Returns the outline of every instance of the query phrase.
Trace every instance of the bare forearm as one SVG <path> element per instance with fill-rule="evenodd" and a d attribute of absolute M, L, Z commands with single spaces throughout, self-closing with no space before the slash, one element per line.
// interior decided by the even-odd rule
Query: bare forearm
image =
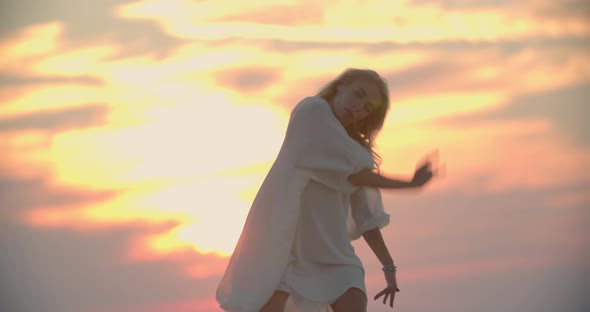
<path fill-rule="evenodd" d="M 363 237 L 369 246 L 383 266 L 390 266 L 395 264 L 386 246 L 379 228 L 374 229 L 370 230 L 363 233 Z"/>
<path fill-rule="evenodd" d="M 352 183 L 359 186 L 365 186 L 381 188 L 398 189 L 402 189 L 416 187 L 411 181 L 405 181 L 388 178 L 381 175 L 375 173 L 369 170 L 365 169 L 357 173 L 350 175 L 348 179 Z"/>

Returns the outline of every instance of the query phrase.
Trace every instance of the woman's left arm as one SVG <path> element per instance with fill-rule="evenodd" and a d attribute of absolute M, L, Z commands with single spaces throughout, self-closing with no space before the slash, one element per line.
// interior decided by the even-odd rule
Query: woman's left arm
<path fill-rule="evenodd" d="M 386 246 L 379 228 L 374 228 L 363 233 L 362 235 L 365 240 L 373 252 L 374 252 L 378 259 L 384 267 L 393 266 L 394 264 L 393 260 Z"/>
<path fill-rule="evenodd" d="M 400 290 L 397 285 L 395 266 L 392 258 L 384 242 L 381 232 L 379 228 L 374 228 L 376 229 L 369 230 L 363 233 L 363 237 L 384 267 L 384 273 L 387 284 L 387 287 L 377 294 L 373 299 L 376 300 L 383 295 L 383 303 L 387 305 L 387 299 L 389 299 L 389 304 L 392 308 L 394 303 L 395 293 Z"/>

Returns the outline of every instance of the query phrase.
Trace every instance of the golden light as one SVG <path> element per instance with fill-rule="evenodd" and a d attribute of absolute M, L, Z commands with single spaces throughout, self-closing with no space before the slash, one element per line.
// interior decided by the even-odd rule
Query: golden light
<path fill-rule="evenodd" d="M 194 216 L 182 224 L 177 230 L 175 237 L 185 242 L 191 242 L 201 253 L 216 253 L 222 255 L 228 255 L 234 248 L 247 213 L 250 207 L 251 200 L 243 199 L 240 195 L 241 191 L 253 184 L 260 184 L 264 176 L 264 172 L 255 176 L 211 177 L 197 182 L 175 187 L 151 194 L 145 198 L 146 203 L 173 211 L 181 211 Z"/>
<path fill-rule="evenodd" d="M 154 252 L 166 254 L 189 245 L 201 252 L 226 255 L 233 250 L 251 201 L 281 143 L 288 113 L 279 107 L 273 107 L 263 98 L 240 98 L 217 85 L 211 71 L 244 52 L 260 60 L 258 51 L 247 47 L 231 51 L 225 59 L 218 49 L 192 44 L 180 49 L 166 63 L 144 57 L 121 60 L 105 59 L 118 51 L 112 46 L 83 47 L 53 54 L 62 30 L 60 24 L 30 30 L 17 39 L 22 42 L 14 57 L 27 57 L 26 47 L 50 54 L 31 62 L 30 70 L 36 74 L 63 75 L 83 75 L 97 79 L 101 83 L 91 86 L 38 86 L 21 95 L 9 97 L 2 109 L 3 115 L 16 117 L 49 109 L 59 114 L 60 109 L 81 105 L 90 101 L 103 103 L 108 110 L 103 122 L 92 127 L 58 131 L 50 136 L 29 132 L 0 141 L 15 153 L 3 165 L 42 168 L 50 173 L 53 186 L 96 191 L 115 190 L 117 194 L 108 200 L 79 207 L 41 207 L 21 217 L 30 224 L 42 227 L 65 227 L 85 230 L 90 228 L 115 226 L 119 224 L 175 222 L 179 225 L 168 231 L 150 236 L 143 242 Z M 46 41 L 36 41 L 36 37 L 52 35 Z M 187 75 L 192 67 L 196 75 Z M 34 46 L 35 41 L 45 47 Z"/>
<path fill-rule="evenodd" d="M 342 42 L 376 42 L 387 41 L 393 38 L 399 43 L 445 40 L 496 40 L 509 38 L 520 39 L 542 35 L 555 35 L 567 33 L 577 36 L 586 36 L 590 31 L 586 22 L 578 20 L 567 21 L 555 20 L 544 20 L 542 24 L 531 14 L 520 14 L 515 18 L 499 11 L 481 8 L 477 10 L 450 12 L 434 4 L 427 4 L 411 6 L 405 3 L 387 1 L 373 2 L 360 11 L 357 5 L 346 2 L 331 3 L 329 7 L 305 3 L 284 2 L 294 8 L 300 6 L 308 10 L 320 11 L 322 18 L 316 23 L 294 27 L 288 24 L 282 25 L 279 20 L 276 24 L 258 23 L 255 16 L 247 20 L 227 21 L 222 18 L 234 16 L 237 11 L 248 12 L 269 6 L 268 2 L 254 2 L 231 9 L 224 4 L 212 2 L 205 3 L 199 2 L 175 1 L 173 5 L 159 1 L 148 1 L 121 6 L 116 15 L 126 18 L 155 20 L 170 33 L 183 38 L 196 38 L 206 40 L 216 40 L 232 38 L 261 39 L 288 38 L 293 41 Z M 516 5 L 514 10 L 520 13 L 526 9 Z M 391 23 L 397 18 L 401 23 Z"/>
<path fill-rule="evenodd" d="M 486 86 L 475 91 L 414 92 L 395 102 L 378 143 L 384 159 L 384 170 L 394 172 L 402 168 L 412 169 L 416 158 L 433 146 L 441 148 L 441 155 L 453 155 L 452 167 L 461 169 L 443 185 L 451 189 L 465 183 L 469 173 L 488 173 L 493 170 L 513 170 L 487 185 L 492 190 L 502 190 L 521 182 L 531 188 L 544 186 L 551 182 L 548 174 L 559 183 L 566 183 L 568 174 L 588 156 L 586 152 L 555 156 L 563 163 L 573 164 L 562 171 L 545 158 L 531 162 L 549 170 L 544 173 L 536 172 L 528 179 L 511 160 L 526 161 L 536 153 L 522 153 L 511 157 L 494 154 L 497 146 L 517 147 L 518 138 L 551 131 L 551 126 L 544 120 L 486 123 L 469 130 L 435 125 L 421 126 L 441 119 L 496 110 L 507 104 L 513 95 L 567 84 L 590 76 L 590 60 L 582 56 L 572 56 L 563 63 L 547 63 L 540 52 L 526 49 L 509 57 L 493 48 L 467 54 L 458 60 L 453 51 L 407 47 L 403 49 L 367 52 L 374 43 L 445 42 L 456 40 L 513 40 L 539 35 L 567 33 L 576 36 L 588 36 L 589 28 L 579 21 L 540 23 L 532 17 L 513 19 L 504 13 L 485 10 L 449 13 L 434 5 L 408 6 L 405 2 L 375 1 L 361 10 L 351 2 L 333 3 L 329 6 L 293 1 L 255 1 L 227 7 L 226 3 L 179 0 L 171 1 L 151 0 L 122 5 L 112 12 L 119 18 L 152 20 L 171 36 L 189 40 L 174 47 L 161 59 L 146 55 L 123 58 L 111 58 L 124 51 L 124 47 L 106 42 L 67 49 L 60 47 L 65 25 L 52 23 L 30 27 L 2 41 L 0 66 L 13 74 L 91 78 L 68 84 L 26 86 L 15 92 L 2 91 L 1 117 L 17 118 L 32 113 L 51 111 L 97 103 L 108 112 L 98 125 L 46 134 L 30 131 L 0 137 L 0 147 L 14 152 L 4 158 L 0 168 L 19 167 L 21 176 L 41 170 L 49 175 L 53 186 L 79 188 L 90 191 L 119 190 L 118 194 L 105 202 L 79 207 L 45 207 L 25 216 L 27 221 L 37 226 L 96 227 L 135 222 L 177 222 L 168 232 L 154 234 L 141 241 L 152 251 L 165 255 L 190 245 L 200 252 L 226 256 L 234 247 L 250 205 L 281 144 L 289 114 L 285 97 L 313 94 L 321 85 L 314 85 L 323 79 L 328 80 L 346 67 L 369 67 L 390 74 L 429 64 L 448 63 L 457 68 L 458 81 L 481 82 Z M 232 20 L 227 17 L 254 12 L 265 5 L 279 5 L 318 12 L 317 19 L 305 25 L 258 22 L 256 14 L 242 15 Z M 260 68 L 269 71 L 270 80 L 254 91 L 244 91 L 239 84 L 227 84 L 222 78 L 244 68 L 246 78 Z M 530 151 L 570 150 L 552 140 L 531 142 Z M 281 41 L 301 49 L 270 49 L 263 43 L 267 39 Z M 518 83 L 506 82 L 506 77 L 518 77 Z M 561 58 L 560 50 L 555 50 L 553 57 Z M 195 268 L 196 275 L 203 274 L 202 268 Z M 336 51 L 330 44 L 343 44 Z M 27 64 L 23 70 L 14 64 Z M 481 162 L 491 164 L 482 169 Z M 306 44 L 316 44 L 312 50 Z"/>
<path fill-rule="evenodd" d="M 152 250 L 165 254 L 191 243 L 199 252 L 226 255 L 233 250 L 257 185 L 261 183 L 272 159 L 278 150 L 284 131 L 280 129 L 286 116 L 278 110 L 269 110 L 259 106 L 247 105 L 234 106 L 224 96 L 192 88 L 199 95 L 191 98 L 187 89 L 185 102 L 144 110 L 142 117 L 144 124 L 133 127 L 104 127 L 59 132 L 53 138 L 45 155 L 56 185 L 77 187 L 89 190 L 123 190 L 118 195 L 108 201 L 74 209 L 53 207 L 36 210 L 26 217 L 27 222 L 40 226 L 60 226 L 81 228 L 138 222 L 156 223 L 166 221 L 179 222 L 178 228 L 154 236 L 147 242 Z"/>
<path fill-rule="evenodd" d="M 57 38 L 63 31 L 63 24 L 55 22 L 54 23 L 40 24 L 30 26 L 0 41 L 0 54 L 3 56 L 0 59 L 0 67 L 12 70 L 23 70 L 22 66 L 18 66 L 20 60 L 30 59 L 37 56 L 47 55 L 58 50 L 59 46 Z"/>

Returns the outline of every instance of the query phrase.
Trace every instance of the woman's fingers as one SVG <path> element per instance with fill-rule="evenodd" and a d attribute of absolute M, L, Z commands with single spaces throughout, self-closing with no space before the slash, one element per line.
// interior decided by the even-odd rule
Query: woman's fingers
<path fill-rule="evenodd" d="M 445 174 L 446 164 L 442 163 L 441 165 L 440 162 L 440 157 L 438 149 L 436 149 L 430 153 L 428 159 L 429 157 L 429 161 L 432 165 L 431 171 L 432 171 L 435 176 L 440 176 Z"/>
<path fill-rule="evenodd" d="M 427 172 L 429 169 L 431 165 L 430 162 L 427 162 L 419 166 L 417 170 L 415 171 L 418 173 Z"/>
<path fill-rule="evenodd" d="M 430 152 L 428 157 L 430 161 L 428 162 L 431 162 L 438 163 L 440 158 L 439 151 L 440 150 L 436 149 L 431 152 Z"/>
<path fill-rule="evenodd" d="M 435 176 L 441 177 L 445 175 L 446 171 L 446 164 L 444 163 L 440 165 L 435 169 L 433 169 L 433 172 Z"/>
<path fill-rule="evenodd" d="M 395 296 L 395 292 L 399 292 L 400 290 L 399 288 L 395 287 L 396 288 L 387 287 L 376 295 L 373 300 L 375 300 L 379 299 L 379 297 L 383 296 L 383 304 L 387 305 L 387 299 L 389 299 L 389 304 L 393 309 L 393 305 Z"/>
<path fill-rule="evenodd" d="M 394 300 L 395 293 L 396 292 L 392 292 L 391 294 L 390 301 L 390 306 L 392 309 Z"/>
<path fill-rule="evenodd" d="M 383 290 L 377 294 L 374 298 L 374 300 L 376 300 L 387 292 L 387 289 L 385 289 Z"/>
<path fill-rule="evenodd" d="M 438 172 L 440 157 L 438 149 L 434 149 L 434 150 L 428 153 L 419 163 L 423 163 L 418 167 L 417 171 L 429 171 Z"/>
<path fill-rule="evenodd" d="M 414 181 L 418 182 L 418 185 L 422 186 L 423 185 L 427 183 L 433 176 L 433 174 L 431 171 L 427 171 L 419 174 L 416 176 Z"/>

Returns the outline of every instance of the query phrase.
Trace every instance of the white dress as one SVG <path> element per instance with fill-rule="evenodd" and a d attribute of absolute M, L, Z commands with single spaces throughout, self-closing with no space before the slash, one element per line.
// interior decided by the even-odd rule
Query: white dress
<path fill-rule="evenodd" d="M 359 238 L 364 231 L 387 224 L 390 218 L 383 210 L 380 194 L 377 189 L 356 187 L 346 180 L 353 173 L 365 168 L 372 168 L 373 160 L 368 151 L 349 137 L 342 126 L 332 113 L 328 103 L 319 97 L 308 97 L 299 103 L 293 110 L 281 151 L 261 187 L 252 205 L 240 238 L 217 290 L 217 299 L 222 309 L 235 312 L 257 312 L 272 295 L 275 290 L 285 290 L 291 294 L 287 307 L 288 311 L 328 311 L 330 304 L 349 288 L 355 287 L 365 291 L 363 267 L 349 240 Z"/>
<path fill-rule="evenodd" d="M 375 217 L 369 209 L 366 200 L 364 190 L 359 190 L 351 194 L 335 190 L 320 183 L 312 180 L 304 190 L 301 202 L 301 210 L 296 232 L 291 251 L 291 257 L 278 288 L 291 294 L 287 303 L 286 312 L 307 312 L 330 311 L 329 305 L 334 302 L 349 288 L 357 288 L 366 293 L 362 263 L 354 252 L 348 227 L 349 216 L 357 224 L 361 226 L 358 230 L 362 232 L 373 228 L 385 226 L 389 220 L 388 215 L 384 214 Z"/>

